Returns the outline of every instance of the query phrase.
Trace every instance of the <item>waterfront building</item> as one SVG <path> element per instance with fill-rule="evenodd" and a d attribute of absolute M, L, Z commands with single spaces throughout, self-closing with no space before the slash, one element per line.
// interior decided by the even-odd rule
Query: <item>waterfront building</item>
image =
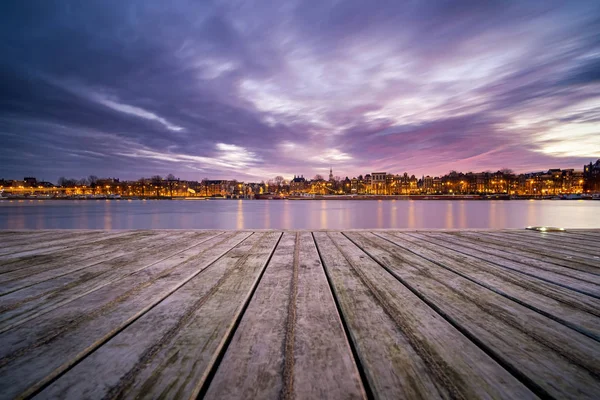
<path fill-rule="evenodd" d="M 304 192 L 307 188 L 307 182 L 305 178 L 301 175 L 297 176 L 295 174 L 294 177 L 290 182 L 290 192 L 295 193 L 300 193 Z"/>
<path fill-rule="evenodd" d="M 386 176 L 387 176 L 386 172 L 374 172 L 370 174 L 370 178 L 371 194 L 384 194 L 386 181 Z"/>
<path fill-rule="evenodd" d="M 584 166 L 583 175 L 584 184 L 584 188 L 585 192 L 590 193 L 600 193 L 600 159 L 598 159 L 593 165 L 591 161 L 589 164 Z"/>
<path fill-rule="evenodd" d="M 422 185 L 423 193 L 427 194 L 431 194 L 435 193 L 434 184 L 434 178 L 428 175 L 422 178 L 423 181 Z"/>

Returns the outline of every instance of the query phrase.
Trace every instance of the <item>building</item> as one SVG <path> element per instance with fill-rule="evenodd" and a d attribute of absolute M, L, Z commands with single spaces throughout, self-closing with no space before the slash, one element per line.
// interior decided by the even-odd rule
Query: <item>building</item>
<path fill-rule="evenodd" d="M 600 158 L 594 163 L 590 162 L 589 165 L 585 165 L 583 173 L 584 187 L 584 191 L 588 193 L 600 193 Z"/>
<path fill-rule="evenodd" d="M 34 177 L 26 177 L 22 180 L 26 183 L 27 186 L 33 187 L 37 186 L 37 179 Z"/>
<path fill-rule="evenodd" d="M 386 187 L 386 182 L 387 172 L 374 172 L 370 174 L 370 190 L 371 194 L 384 194 Z"/>
<path fill-rule="evenodd" d="M 298 176 L 294 175 L 294 177 L 290 182 L 290 192 L 293 193 L 300 193 L 304 192 L 307 188 L 308 187 L 306 179 L 301 175 Z"/>
<path fill-rule="evenodd" d="M 434 183 L 434 178 L 428 175 L 422 178 L 422 192 L 426 194 L 430 194 L 435 193 L 434 186 L 433 181 Z"/>

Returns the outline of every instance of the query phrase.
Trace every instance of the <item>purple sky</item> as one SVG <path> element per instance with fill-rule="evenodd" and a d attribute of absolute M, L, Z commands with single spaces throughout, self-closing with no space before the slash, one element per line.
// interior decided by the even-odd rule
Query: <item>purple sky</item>
<path fill-rule="evenodd" d="M 342 177 L 377 171 L 416 174 L 443 174 L 451 170 L 478 171 L 511 168 L 520 173 L 551 168 L 582 168 L 583 164 L 600 157 L 600 1 L 376 1 L 319 1 L 77 0 L 6 1 L 0 3 L 0 146 L 0 177 L 19 178 L 29 174 L 55 182 L 59 176 L 84 177 L 91 174 L 132 179 L 158 174 L 198 180 L 203 178 L 257 180 L 282 176 L 327 174 L 330 166 Z"/>

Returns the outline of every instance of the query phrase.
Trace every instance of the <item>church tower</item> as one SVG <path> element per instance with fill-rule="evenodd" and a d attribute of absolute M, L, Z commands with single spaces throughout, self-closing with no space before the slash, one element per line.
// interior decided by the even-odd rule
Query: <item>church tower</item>
<path fill-rule="evenodd" d="M 334 179 L 332 171 L 332 167 L 330 167 L 329 180 L 329 181 L 333 181 L 333 177 Z"/>

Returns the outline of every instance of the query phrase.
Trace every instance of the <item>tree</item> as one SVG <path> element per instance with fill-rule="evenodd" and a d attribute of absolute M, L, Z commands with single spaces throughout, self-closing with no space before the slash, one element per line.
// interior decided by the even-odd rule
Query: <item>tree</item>
<path fill-rule="evenodd" d="M 209 181 L 208 177 L 205 177 L 201 182 L 205 189 L 205 197 L 208 197 L 208 189 Z"/>
<path fill-rule="evenodd" d="M 324 180 L 323 176 L 319 174 L 316 174 L 313 178 L 313 180 L 317 181 L 321 181 Z"/>
<path fill-rule="evenodd" d="M 156 197 L 160 197 L 160 191 L 162 184 L 162 178 L 160 175 L 156 175 L 151 177 L 151 182 L 154 187 L 155 187 L 156 193 Z"/>
<path fill-rule="evenodd" d="M 92 189 L 92 193 L 95 194 L 96 189 L 97 185 L 98 177 L 94 175 L 90 175 L 87 180 L 90 187 Z"/>
<path fill-rule="evenodd" d="M 169 189 L 170 195 L 172 198 L 173 194 L 173 188 L 174 182 L 178 179 L 172 174 L 168 174 L 166 178 Z"/>
<path fill-rule="evenodd" d="M 143 197 L 145 194 L 145 187 L 146 181 L 143 177 L 139 179 L 139 181 L 141 185 L 141 196 Z"/>

